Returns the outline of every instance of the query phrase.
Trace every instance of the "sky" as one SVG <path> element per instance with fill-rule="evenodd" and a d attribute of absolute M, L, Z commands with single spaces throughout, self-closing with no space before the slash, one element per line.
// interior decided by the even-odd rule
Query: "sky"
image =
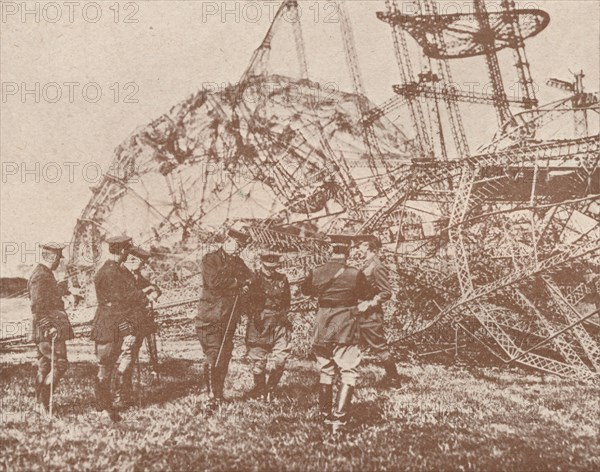
<path fill-rule="evenodd" d="M 43 241 L 69 242 L 76 221 L 91 195 L 90 189 L 109 168 L 114 149 L 133 131 L 168 111 L 172 106 L 208 84 L 211 88 L 237 82 L 266 32 L 278 2 L 264 1 L 154 1 L 117 2 L 112 1 L 82 2 L 70 6 L 68 2 L 3 2 L 0 23 L 0 80 L 2 84 L 0 123 L 0 156 L 2 167 L 0 198 L 0 238 L 2 245 L 2 275 L 11 275 L 20 262 L 33 263 L 30 250 Z M 526 8 L 544 8 L 552 17 L 547 29 L 527 42 L 527 53 L 542 103 L 565 95 L 543 86 L 549 76 L 570 80 L 569 70 L 585 70 L 588 90 L 598 90 L 600 1 L 553 0 L 521 3 Z M 375 12 L 384 8 L 384 1 L 347 1 L 366 92 L 376 104 L 392 96 L 391 86 L 399 82 L 389 27 L 375 18 Z M 351 85 L 344 58 L 336 13 L 328 3 L 308 0 L 300 2 L 310 78 L 350 91 Z M 296 69 L 291 28 L 284 26 L 274 38 L 272 56 L 275 72 L 285 73 Z M 482 144 L 493 132 L 494 111 L 477 109 L 465 112 L 466 129 L 474 131 L 473 144 Z M 486 81 L 480 59 L 452 63 L 456 82 Z M 467 10 L 469 1 L 441 2 L 439 7 Z M 515 79 L 507 74 L 505 81 L 509 89 Z"/>

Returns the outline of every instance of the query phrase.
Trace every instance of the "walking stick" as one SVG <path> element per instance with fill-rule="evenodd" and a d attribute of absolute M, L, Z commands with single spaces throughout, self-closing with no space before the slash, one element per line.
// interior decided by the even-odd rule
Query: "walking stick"
<path fill-rule="evenodd" d="M 229 318 L 226 329 L 225 334 L 221 343 L 217 358 L 215 364 L 215 368 L 218 366 L 219 362 L 227 337 L 235 309 L 238 301 L 239 295 L 236 295 L 232 309 Z"/>
<path fill-rule="evenodd" d="M 57 336 L 57 332 L 52 335 L 51 348 L 51 369 L 50 373 L 51 377 L 50 382 L 49 410 L 50 417 L 53 415 L 53 407 L 54 385 L 54 380 L 55 358 L 55 341 Z"/>

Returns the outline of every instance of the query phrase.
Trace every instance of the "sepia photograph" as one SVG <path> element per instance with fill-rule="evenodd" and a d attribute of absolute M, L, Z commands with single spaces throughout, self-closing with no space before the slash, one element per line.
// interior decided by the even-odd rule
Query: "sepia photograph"
<path fill-rule="evenodd" d="M 0 471 L 176 471 L 357 471 L 600 472 L 600 2 L 593 0 L 13 0 L 0 0 Z"/>

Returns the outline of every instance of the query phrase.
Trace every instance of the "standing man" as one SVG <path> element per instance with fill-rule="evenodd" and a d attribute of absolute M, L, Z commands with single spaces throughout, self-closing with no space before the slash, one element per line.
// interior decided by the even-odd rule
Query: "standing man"
<path fill-rule="evenodd" d="M 253 312 L 249 320 L 246 335 L 246 342 L 248 350 L 248 355 L 253 365 L 254 386 L 250 393 L 250 397 L 255 398 L 264 397 L 267 401 L 271 401 L 275 390 L 283 374 L 286 362 L 290 354 L 290 340 L 292 325 L 288 317 L 291 297 L 289 282 L 285 275 L 277 271 L 280 266 L 280 254 L 264 253 L 261 256 L 261 269 L 252 283 L 250 288 L 249 297 Z M 269 355 L 273 365 L 266 380 L 267 359 Z"/>
<path fill-rule="evenodd" d="M 159 330 L 156 321 L 156 316 L 152 306 L 162 294 L 160 287 L 148 280 L 142 273 L 142 269 L 148 262 L 151 256 L 151 253 L 137 246 L 132 252 L 132 255 L 139 259 L 139 263 L 133 263 L 130 268 L 136 279 L 136 287 L 144 293 L 148 300 L 147 310 L 144 311 L 144 315 L 142 327 L 142 337 L 136 349 L 134 363 L 137 362 L 140 348 L 145 338 L 149 357 L 155 381 L 159 379 L 159 368 L 158 355 L 155 335 Z"/>
<path fill-rule="evenodd" d="M 214 407 L 224 400 L 224 384 L 233 349 L 233 338 L 244 302 L 239 299 L 248 293 L 253 273 L 237 254 L 248 241 L 249 236 L 236 230 L 229 230 L 224 241 L 219 249 L 204 256 L 202 260 L 202 273 L 203 283 L 200 289 L 200 297 L 197 315 L 195 321 L 196 331 L 206 358 L 204 366 L 204 377 L 209 392 L 212 396 L 210 406 Z"/>
<path fill-rule="evenodd" d="M 381 248 L 381 242 L 376 236 L 368 235 L 360 242 L 357 249 L 364 262 L 362 269 L 368 281 L 379 294 L 379 303 L 367 311 L 360 319 L 360 326 L 361 340 L 373 349 L 381 365 L 385 370 L 385 375 L 382 381 L 382 385 L 396 388 L 400 388 L 400 377 L 397 371 L 397 367 L 386 340 L 384 329 L 384 319 L 382 303 L 391 298 L 392 292 L 389 281 L 389 271 L 379 258 L 379 252 Z"/>
<path fill-rule="evenodd" d="M 333 249 L 333 253 L 329 261 L 310 272 L 301 286 L 302 293 L 318 298 L 318 309 L 315 322 L 313 348 L 320 371 L 319 405 L 321 414 L 326 423 L 336 426 L 345 425 L 350 417 L 348 412 L 358 377 L 358 366 L 361 360 L 361 354 L 359 348 L 359 314 L 378 303 L 374 291 L 361 271 L 346 264 L 351 244 L 351 237 L 333 234 L 330 238 Z M 332 385 L 337 371 L 341 376 L 341 386 L 338 392 L 336 404 L 332 407 L 333 392 Z"/>
<path fill-rule="evenodd" d="M 142 276 L 141 271 L 143 265 L 150 258 L 150 253 L 136 246 L 131 248 L 126 260 L 123 264 L 130 294 L 129 310 L 125 318 L 130 325 L 129 336 L 125 337 L 117 364 L 117 371 L 115 397 L 116 408 L 125 408 L 133 405 L 133 388 L 132 383 L 133 371 L 139 356 L 139 352 L 145 338 L 156 332 L 156 325 L 153 318 L 149 300 L 155 300 L 161 293 L 159 289 Z"/>
<path fill-rule="evenodd" d="M 37 402 L 48 412 L 50 399 L 57 387 L 60 380 L 68 368 L 66 341 L 72 339 L 74 335 L 70 322 L 64 308 L 62 296 L 67 294 L 58 284 L 53 273 L 58 267 L 63 256 L 62 251 L 64 247 L 52 244 L 44 244 L 42 248 L 42 259 L 33 272 L 28 282 L 28 291 L 31 302 L 31 310 L 33 315 L 32 326 L 33 340 L 37 347 L 37 357 L 36 396 Z"/>
<path fill-rule="evenodd" d="M 147 303 L 142 291 L 136 288 L 134 275 L 123 266 L 133 247 L 131 238 L 127 236 L 118 236 L 107 239 L 109 252 L 115 257 L 106 261 L 97 273 L 94 279 L 98 305 L 92 327 L 91 338 L 95 343 L 96 354 L 99 367 L 96 382 L 96 395 L 97 409 L 114 421 L 118 421 L 120 418 L 113 404 L 111 389 L 111 379 L 117 363 L 119 367 L 116 376 L 116 400 L 120 400 L 123 382 L 123 375 L 131 364 L 132 348 L 136 340 L 136 324 L 140 308 Z"/>

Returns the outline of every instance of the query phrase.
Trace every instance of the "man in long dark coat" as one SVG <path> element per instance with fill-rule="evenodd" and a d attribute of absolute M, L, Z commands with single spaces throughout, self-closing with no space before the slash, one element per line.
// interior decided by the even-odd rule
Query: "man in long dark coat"
<path fill-rule="evenodd" d="M 55 392 L 58 385 L 68 368 L 66 341 L 75 337 L 69 320 L 64 308 L 62 297 L 67 294 L 60 287 L 55 278 L 53 273 L 58 267 L 63 256 L 61 246 L 50 244 L 42 245 L 42 260 L 35 268 L 28 282 L 28 291 L 31 302 L 31 310 L 33 315 L 32 326 L 33 340 L 37 348 L 37 360 L 36 395 L 38 403 L 48 410 L 52 386 Z M 52 356 L 52 346 L 54 342 L 54 360 Z M 50 371 L 54 362 L 54 372 Z"/>
<path fill-rule="evenodd" d="M 195 321 L 196 330 L 205 356 L 204 376 L 211 400 L 211 406 L 215 406 L 224 399 L 224 384 L 233 350 L 233 338 L 242 310 L 243 303 L 240 298 L 248 293 L 250 283 L 253 273 L 237 254 L 249 238 L 246 234 L 230 229 L 225 240 L 219 249 L 204 256 L 202 260 L 202 283 L 197 315 Z"/>
<path fill-rule="evenodd" d="M 132 380 L 134 367 L 138 359 L 140 349 L 146 337 L 156 333 L 156 327 L 150 307 L 150 299 L 160 297 L 160 290 L 141 274 L 142 265 L 150 259 L 150 253 L 136 246 L 131 248 L 127 258 L 123 265 L 126 271 L 124 275 L 130 287 L 130 309 L 127 316 L 128 321 L 132 324 L 133 329 L 132 333 L 133 337 L 125 338 L 117 364 L 117 374 L 115 394 L 115 403 L 118 408 L 125 408 L 133 404 L 133 393 Z M 132 342 L 125 342 L 128 338 Z"/>
<path fill-rule="evenodd" d="M 94 279 L 98 305 L 92 325 L 91 338 L 94 342 L 99 369 L 95 387 L 97 409 L 115 421 L 120 419 L 113 401 L 111 390 L 111 380 L 116 369 L 115 388 L 115 398 L 118 402 L 123 386 L 123 375 L 132 364 L 132 348 L 136 341 L 140 312 L 148 304 L 144 293 L 136 287 L 135 276 L 123 266 L 133 246 L 130 237 L 118 236 L 107 240 L 109 252 L 116 257 L 112 260 L 107 260 L 99 270 Z"/>

